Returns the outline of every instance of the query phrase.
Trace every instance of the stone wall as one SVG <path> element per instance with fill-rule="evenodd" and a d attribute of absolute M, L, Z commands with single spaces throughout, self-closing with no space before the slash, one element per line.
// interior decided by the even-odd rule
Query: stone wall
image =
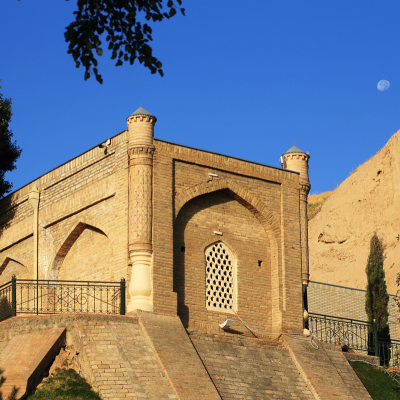
<path fill-rule="evenodd" d="M 153 238 L 154 262 L 153 276 L 154 292 L 153 297 L 154 311 L 172 315 L 177 312 L 188 326 L 211 330 L 219 329 L 217 324 L 224 321 L 229 313 L 206 310 L 205 248 L 213 243 L 221 241 L 235 254 L 237 302 L 238 311 L 258 329 L 280 331 L 302 331 L 301 278 L 301 257 L 299 211 L 299 175 L 287 171 L 161 141 L 155 139 L 154 172 L 154 197 Z M 178 296 L 178 309 L 176 312 L 176 298 L 173 293 Z M 167 200 L 174 194 L 172 202 Z"/>
<path fill-rule="evenodd" d="M 152 161 L 152 178 L 146 184 L 151 193 L 143 196 L 140 175 L 130 174 L 129 152 L 133 158 L 129 141 L 135 130 L 130 135 L 125 131 L 111 138 L 109 147 L 96 147 L 51 171 L 0 201 L 0 285 L 8 281 L 14 273 L 18 279 L 34 278 L 34 216 L 28 193 L 36 186 L 40 194 L 38 217 L 38 279 L 119 281 L 123 276 L 127 283 L 127 309 L 133 309 L 130 294 L 134 292 L 131 282 L 139 281 L 138 276 L 131 278 L 134 252 L 147 251 L 148 272 L 141 275 L 148 284 L 147 302 L 155 312 L 167 315 L 179 315 L 186 325 L 213 331 L 231 312 L 220 312 L 206 307 L 206 282 L 205 249 L 214 243 L 223 243 L 232 252 L 234 281 L 234 303 L 238 312 L 257 329 L 278 332 L 285 331 L 302 332 L 302 311 L 300 219 L 299 213 L 300 189 L 298 173 L 149 138 Z M 143 197 L 136 211 L 132 195 Z M 140 231 L 147 234 L 137 239 L 134 234 Z M 143 270 L 139 254 L 137 271 Z M 137 127 L 139 136 L 142 128 L 143 120 Z M 138 157 L 141 149 L 135 147 Z M 139 283 L 135 290 L 140 291 Z"/>
<path fill-rule="evenodd" d="M 97 280 L 108 281 L 117 281 L 122 277 L 129 277 L 127 250 L 127 171 L 126 132 L 111 139 L 111 144 L 106 151 L 97 147 L 46 174 L 2 200 L 0 204 L 1 209 L 0 222 L 8 226 L 0 233 L 0 284 L 9 281 L 13 273 L 18 279 L 34 278 L 33 263 L 33 211 L 28 200 L 28 193 L 36 185 L 40 193 L 39 212 L 39 244 L 38 249 L 39 279 Z"/>

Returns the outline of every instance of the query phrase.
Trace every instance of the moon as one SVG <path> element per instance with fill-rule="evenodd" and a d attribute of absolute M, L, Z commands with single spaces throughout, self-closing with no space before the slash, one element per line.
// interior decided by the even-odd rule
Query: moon
<path fill-rule="evenodd" d="M 377 85 L 377 89 L 380 91 L 385 91 L 389 89 L 390 85 L 389 81 L 385 80 L 380 80 Z"/>

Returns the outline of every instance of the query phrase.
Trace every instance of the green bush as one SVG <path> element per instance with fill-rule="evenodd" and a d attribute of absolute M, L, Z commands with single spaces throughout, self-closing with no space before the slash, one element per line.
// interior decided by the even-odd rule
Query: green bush
<path fill-rule="evenodd" d="M 28 397 L 28 400 L 101 400 L 98 394 L 93 391 L 88 383 L 77 372 L 72 369 L 57 369 L 54 376 L 50 377 L 46 380 L 41 388 L 36 391 L 36 393 Z"/>

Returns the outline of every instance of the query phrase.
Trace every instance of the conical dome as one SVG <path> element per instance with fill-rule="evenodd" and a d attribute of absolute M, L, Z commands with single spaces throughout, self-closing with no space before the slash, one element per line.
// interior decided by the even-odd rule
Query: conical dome
<path fill-rule="evenodd" d="M 142 103 L 141 105 L 136 111 L 131 114 L 131 116 L 140 115 L 144 115 L 149 116 L 155 118 L 156 121 L 157 119 L 157 118 L 142 107 Z"/>
<path fill-rule="evenodd" d="M 294 153 L 301 153 L 306 154 L 305 152 L 301 150 L 295 145 L 294 145 L 285 153 L 283 154 Z"/>

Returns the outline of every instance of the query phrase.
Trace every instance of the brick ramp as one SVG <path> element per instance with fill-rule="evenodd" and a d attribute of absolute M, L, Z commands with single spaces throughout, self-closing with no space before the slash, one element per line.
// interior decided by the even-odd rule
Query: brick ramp
<path fill-rule="evenodd" d="M 43 372 L 49 365 L 58 353 L 65 342 L 65 328 L 53 329 L 14 336 L 3 350 L 0 356 L 0 366 L 5 372 L 6 381 L 1 388 L 4 399 L 8 397 L 12 390 L 13 386 L 19 387 L 17 398 L 19 398 L 32 389 L 39 381 Z"/>
<path fill-rule="evenodd" d="M 291 357 L 316 399 L 323 400 L 366 400 L 371 398 L 367 391 L 347 361 L 344 355 L 332 346 L 324 345 L 318 342 L 319 349 L 314 349 L 310 344 L 309 340 L 299 340 L 285 335 L 284 340 L 289 351 Z"/>
<path fill-rule="evenodd" d="M 239 337 L 235 335 L 213 334 L 208 334 L 192 331 L 190 334 L 190 338 L 209 373 L 222 398 L 226 400 L 237 399 L 268 399 L 287 400 L 291 399 L 306 400 L 311 400 L 315 399 L 292 360 L 287 349 L 283 348 L 282 341 L 278 336 L 273 340 Z"/>
<path fill-rule="evenodd" d="M 162 367 L 142 331 L 136 319 L 132 318 L 129 322 L 112 320 L 92 321 L 77 321 L 75 325 L 81 342 L 81 347 L 90 366 L 92 374 L 92 386 L 99 391 L 103 399 L 121 399 L 130 398 L 170 400 L 178 398 L 174 390 L 171 386 Z"/>
<path fill-rule="evenodd" d="M 170 383 L 174 388 L 180 400 L 222 400 L 220 396 L 201 360 L 187 333 L 178 317 L 173 317 L 157 315 L 143 312 L 138 312 L 139 322 L 152 347 L 165 371 Z"/>
<path fill-rule="evenodd" d="M 350 353 L 343 353 L 340 347 L 328 344 L 323 344 L 324 349 L 331 360 L 334 366 L 337 370 L 340 376 L 344 383 L 350 391 L 354 399 L 359 400 L 367 399 L 371 399 L 370 395 L 360 380 L 357 375 L 348 361 L 351 358 L 347 356 Z M 379 365 L 379 358 L 365 355 L 360 355 L 359 359 L 369 360 L 367 362 L 375 362 Z M 354 360 L 357 357 L 353 357 Z"/>

